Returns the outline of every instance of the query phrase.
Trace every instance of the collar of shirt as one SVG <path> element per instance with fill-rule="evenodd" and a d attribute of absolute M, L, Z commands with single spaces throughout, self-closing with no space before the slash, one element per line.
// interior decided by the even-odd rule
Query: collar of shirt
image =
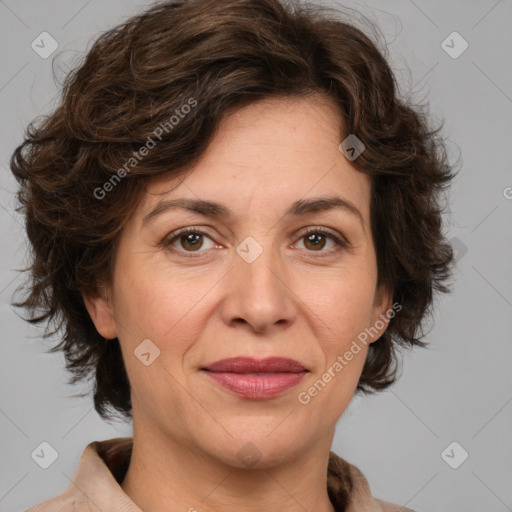
<path fill-rule="evenodd" d="M 120 485 L 129 466 L 133 440 L 132 438 L 116 438 L 108 440 L 92 442 L 85 448 L 74 477 L 68 489 L 60 495 L 31 508 L 25 512 L 88 512 L 94 509 L 103 512 L 143 512 L 123 490 Z M 336 512 L 415 512 L 410 509 L 380 500 L 372 496 L 368 482 L 360 470 L 331 451 L 329 456 L 327 485 L 329 497 Z"/>

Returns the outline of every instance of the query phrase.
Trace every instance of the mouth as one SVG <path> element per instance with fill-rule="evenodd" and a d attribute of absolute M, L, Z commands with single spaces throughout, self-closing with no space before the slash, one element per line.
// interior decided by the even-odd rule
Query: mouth
<path fill-rule="evenodd" d="M 297 385 L 309 371 L 300 363 L 292 359 L 279 357 L 270 357 L 262 360 L 246 357 L 237 357 L 218 361 L 200 369 L 202 370 L 212 381 L 238 396 L 251 399 L 267 399 L 277 397 Z"/>

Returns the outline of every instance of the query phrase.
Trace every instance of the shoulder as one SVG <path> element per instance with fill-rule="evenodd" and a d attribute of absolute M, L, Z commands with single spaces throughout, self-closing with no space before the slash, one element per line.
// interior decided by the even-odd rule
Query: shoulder
<path fill-rule="evenodd" d="M 141 512 L 122 490 L 118 481 L 126 467 L 131 452 L 132 438 L 116 438 L 102 441 L 95 441 L 88 444 L 83 452 L 74 476 L 67 490 L 55 497 L 30 508 L 24 512 L 98 512 L 98 510 L 121 510 L 133 512 Z"/>
<path fill-rule="evenodd" d="M 368 481 L 360 469 L 355 466 L 331 451 L 330 453 L 328 471 L 328 488 L 334 504 L 337 510 L 343 510 L 347 512 L 416 512 L 408 508 L 376 498 L 372 493 Z"/>
<path fill-rule="evenodd" d="M 367 481 L 363 473 L 355 465 L 351 465 L 350 469 L 356 486 L 368 486 L 367 488 L 371 496 L 369 503 L 368 510 L 372 512 L 417 512 L 403 505 L 400 505 L 383 500 L 373 496 L 369 490 L 369 486 Z"/>
<path fill-rule="evenodd" d="M 24 512 L 87 512 L 90 510 L 86 502 L 81 504 L 77 500 L 76 496 L 71 495 L 68 490 L 55 497 L 34 506 Z"/>
<path fill-rule="evenodd" d="M 404 506 L 402 506 L 388 502 L 375 498 L 374 499 L 374 500 L 377 506 L 381 508 L 377 509 L 383 512 L 417 512 L 413 510 Z"/>

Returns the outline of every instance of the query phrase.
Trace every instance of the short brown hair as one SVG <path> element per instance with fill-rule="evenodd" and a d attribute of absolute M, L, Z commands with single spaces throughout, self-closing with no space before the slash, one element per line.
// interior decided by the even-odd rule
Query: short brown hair
<path fill-rule="evenodd" d="M 300 97 L 321 93 L 338 104 L 345 125 L 339 142 L 352 133 L 366 146 L 364 152 L 352 163 L 357 170 L 372 176 L 371 221 L 378 266 L 378 282 L 388 285 L 401 308 L 379 340 L 371 344 L 357 390 L 366 393 L 387 388 L 397 378 L 397 346 L 426 346 L 422 327 L 433 302 L 433 293 L 450 291 L 445 283 L 451 273 L 452 249 L 442 233 L 440 195 L 453 177 L 439 127 L 432 128 L 423 108 L 399 98 L 394 76 L 378 45 L 352 23 L 339 19 L 340 11 L 310 4 L 268 0 L 172 0 L 159 3 L 100 36 L 80 64 L 65 79 L 61 102 L 52 114 L 29 124 L 24 139 L 11 156 L 11 169 L 20 185 L 18 193 L 19 209 L 24 213 L 32 255 L 27 295 L 15 305 L 31 311 L 29 322 L 46 324 L 44 338 L 61 332 L 59 343 L 50 350 L 64 352 L 72 384 L 89 375 L 95 377 L 94 401 L 97 412 L 107 420 L 117 411 L 129 419 L 131 415 L 130 388 L 118 340 L 107 341 L 98 333 L 84 305 L 82 294 L 92 292 L 100 281 L 111 283 L 114 257 L 119 234 L 144 193 L 146 180 L 157 175 L 179 176 L 192 168 L 209 144 L 223 117 L 240 107 L 268 97 Z M 126 164 L 154 135 L 157 126 L 162 127 L 157 148 L 127 170 Z M 196 102 L 192 110 L 182 117 L 183 105 L 190 104 Z M 173 129 L 172 115 L 179 117 L 179 126 Z M 108 201 L 98 197 L 108 190 Z"/>

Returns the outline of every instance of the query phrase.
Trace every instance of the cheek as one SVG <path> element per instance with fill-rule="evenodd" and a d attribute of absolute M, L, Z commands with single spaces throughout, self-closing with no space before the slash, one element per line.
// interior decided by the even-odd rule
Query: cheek
<path fill-rule="evenodd" d="M 358 273 L 340 272 L 338 276 L 333 276 L 328 280 L 317 280 L 316 292 L 304 289 L 300 295 L 307 307 L 314 315 L 309 314 L 310 318 L 318 318 L 317 322 L 321 323 L 326 334 L 325 339 L 330 341 L 326 346 L 330 351 L 342 350 L 345 345 L 350 342 L 361 332 L 370 325 L 372 319 L 375 284 L 373 277 L 370 273 L 362 271 Z"/>
<path fill-rule="evenodd" d="M 315 304 L 309 303 L 310 310 L 318 314 L 317 328 L 319 345 L 322 355 L 322 362 L 315 370 L 314 376 L 309 380 L 308 385 L 301 388 L 302 394 L 297 397 L 305 413 L 317 410 L 323 426 L 327 428 L 338 420 L 345 410 L 353 397 L 367 356 L 368 345 L 357 338 L 371 325 L 373 296 L 373 287 L 361 280 L 358 286 L 345 286 L 341 285 L 331 288 L 322 296 L 318 296 Z"/>
<path fill-rule="evenodd" d="M 158 382 L 169 384 L 169 373 L 179 378 L 183 373 L 182 365 L 189 352 L 193 350 L 196 342 L 200 337 L 213 310 L 212 300 L 215 294 L 212 288 L 219 279 L 215 276 L 183 274 L 170 273 L 147 265 L 119 274 L 117 282 L 115 312 L 120 340 L 127 357 L 127 368 L 135 371 L 133 385 L 151 386 Z M 151 365 L 151 372 L 143 372 L 142 368 L 146 369 L 134 356 L 134 352 L 144 339 L 150 339 L 160 352 L 155 365 Z M 144 376 L 151 373 L 150 381 Z"/>
<path fill-rule="evenodd" d="M 356 387 L 367 355 L 368 347 L 361 336 L 371 326 L 375 284 L 372 273 L 363 270 L 357 273 L 346 273 L 335 280 L 325 281 L 315 294 L 308 294 L 307 309 L 314 313 L 309 315 L 316 323 L 317 337 L 322 353 L 323 364 L 316 369 L 314 389 L 310 388 L 306 393 L 311 397 L 315 396 L 316 405 L 332 412 L 328 414 L 330 420 L 341 414 L 351 400 Z"/>
<path fill-rule="evenodd" d="M 182 321 L 204 294 L 205 283 L 200 284 L 191 279 L 180 279 L 179 275 L 170 275 L 169 270 L 153 265 L 149 262 L 132 257 L 130 261 L 120 260 L 117 268 L 114 311 L 116 318 L 133 327 L 128 337 L 133 338 L 154 336 L 155 340 L 163 340 L 168 332 L 176 327 L 183 327 Z"/>
<path fill-rule="evenodd" d="M 182 391 L 184 379 L 182 364 L 185 356 L 199 336 L 203 328 L 204 313 L 201 299 L 208 288 L 204 281 L 202 287 L 191 286 L 182 288 L 185 292 L 176 293 L 176 288 L 182 286 L 178 278 L 170 282 L 160 275 L 158 279 L 148 271 L 139 269 L 137 273 L 127 273 L 117 281 L 117 300 L 114 308 L 124 359 L 132 390 L 132 399 L 137 408 L 145 411 L 148 416 L 156 415 L 154 418 L 185 417 L 190 406 L 190 396 Z M 149 353 L 151 362 L 147 365 L 136 354 Z M 145 346 L 144 352 L 138 348 Z"/>

